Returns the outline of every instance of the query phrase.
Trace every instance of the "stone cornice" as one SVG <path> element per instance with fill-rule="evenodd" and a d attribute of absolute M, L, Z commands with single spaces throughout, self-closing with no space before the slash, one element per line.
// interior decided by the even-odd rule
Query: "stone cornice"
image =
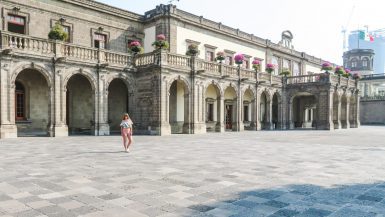
<path fill-rule="evenodd" d="M 112 6 L 102 3 L 92 0 L 61 0 L 61 1 L 69 3 L 74 4 L 91 9 L 117 16 L 138 21 L 142 20 L 143 16 L 139 14 L 138 14 L 125 10 Z"/>

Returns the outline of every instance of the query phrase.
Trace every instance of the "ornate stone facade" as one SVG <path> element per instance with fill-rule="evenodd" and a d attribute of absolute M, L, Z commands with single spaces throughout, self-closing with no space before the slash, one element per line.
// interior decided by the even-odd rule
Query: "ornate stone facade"
<path fill-rule="evenodd" d="M 298 128 L 329 129 L 359 127 L 359 96 L 356 82 L 350 79 L 317 73 L 323 60 L 294 50 L 290 46 L 283 46 L 206 19 L 182 11 L 171 5 L 160 5 L 143 16 L 88 0 L 43 1 L 35 0 L 16 1 L 12 0 L 2 0 L 2 16 L 0 72 L 0 139 L 32 134 L 36 135 L 65 136 L 73 134 L 107 135 L 118 132 L 121 113 L 129 112 L 135 123 L 135 133 L 165 135 L 172 133 L 196 133 L 253 130 L 293 129 Z M 47 35 L 54 22 L 59 22 L 69 30 L 70 40 L 66 42 L 48 40 Z M 167 51 L 153 51 L 150 45 L 158 33 L 165 34 L 171 48 Z M 285 77 L 264 72 L 264 63 L 276 63 L 279 69 L 290 68 L 294 76 Z M 134 56 L 128 53 L 127 44 L 133 40 L 140 40 L 144 45 L 145 53 Z M 221 45 L 228 56 L 226 65 L 207 58 Z M 187 43 L 199 43 L 201 53 L 196 56 L 184 56 Z M 245 52 L 249 62 L 237 67 L 231 61 L 235 52 Z M 261 72 L 256 73 L 250 69 L 251 57 L 262 60 Z M 201 55 L 206 55 L 205 61 Z"/>

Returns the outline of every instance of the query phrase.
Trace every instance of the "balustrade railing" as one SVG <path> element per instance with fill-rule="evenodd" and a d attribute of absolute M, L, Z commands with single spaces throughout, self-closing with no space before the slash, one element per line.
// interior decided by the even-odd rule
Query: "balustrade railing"
<path fill-rule="evenodd" d="M 235 77 L 239 76 L 236 74 L 238 74 L 237 71 L 237 67 L 233 66 L 225 65 L 223 65 L 223 75 L 231 77 Z"/>
<path fill-rule="evenodd" d="M 191 66 L 191 57 L 182 55 L 174 54 L 170 54 L 169 52 L 167 56 L 167 61 L 168 65 L 181 67 L 185 67 L 190 68 Z"/>
<path fill-rule="evenodd" d="M 136 56 L 135 59 L 135 66 L 142 66 L 151 65 L 156 63 L 156 55 L 153 53 L 149 53 L 145 54 L 141 54 Z"/>
<path fill-rule="evenodd" d="M 272 83 L 277 84 L 283 83 L 282 82 L 282 76 L 274 75 L 272 75 Z"/>
<path fill-rule="evenodd" d="M 97 62 L 98 60 L 98 49 L 80 46 L 72 44 L 69 44 L 65 43 L 67 44 L 62 44 L 62 49 L 60 53 L 62 56 L 78 60 L 85 61 Z"/>
<path fill-rule="evenodd" d="M 106 62 L 113 65 L 130 65 L 132 62 L 132 56 L 129 54 L 119 53 L 108 51 L 103 51 L 105 55 L 105 62 Z"/>
<path fill-rule="evenodd" d="M 54 53 L 54 45 L 53 41 L 28 36 L 19 34 L 4 32 L 2 30 L 1 35 L 1 45 L 2 49 L 11 49 L 29 53 L 32 53 L 40 55 L 53 55 Z"/>
<path fill-rule="evenodd" d="M 272 74 L 261 72 L 259 72 L 258 75 L 258 80 L 261 81 L 270 81 L 271 75 Z"/>
<path fill-rule="evenodd" d="M 215 62 L 211 62 L 202 60 L 203 61 L 198 61 L 198 68 L 200 69 L 204 69 L 207 73 L 219 75 L 220 73 L 220 64 L 219 64 Z"/>
<path fill-rule="evenodd" d="M 255 79 L 255 73 L 257 73 L 253 70 L 246 69 L 242 68 L 240 68 L 240 74 L 241 78 Z"/>
<path fill-rule="evenodd" d="M 322 82 L 327 83 L 328 79 L 328 75 L 322 74 L 311 74 L 313 75 L 308 75 L 294 76 L 288 77 L 286 78 L 287 84 L 298 84 L 309 83 Z"/>

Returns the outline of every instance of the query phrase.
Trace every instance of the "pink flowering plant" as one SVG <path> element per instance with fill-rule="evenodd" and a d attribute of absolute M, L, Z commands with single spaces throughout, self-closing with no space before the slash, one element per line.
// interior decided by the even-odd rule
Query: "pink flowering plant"
<path fill-rule="evenodd" d="M 351 70 L 347 69 L 345 69 L 345 73 L 341 76 L 348 78 L 348 77 L 352 77 Z"/>
<path fill-rule="evenodd" d="M 271 63 L 267 63 L 269 64 L 266 64 L 266 70 L 268 73 L 272 73 L 275 69 L 275 65 Z"/>
<path fill-rule="evenodd" d="M 330 72 L 333 68 L 330 62 L 324 62 L 322 65 L 321 70 L 326 72 L 327 74 L 329 70 Z"/>
<path fill-rule="evenodd" d="M 243 54 L 238 54 L 236 55 L 235 55 L 234 59 L 235 63 L 239 65 L 243 63 L 244 59 L 245 59 Z"/>
<path fill-rule="evenodd" d="M 222 51 L 220 51 L 216 53 L 216 60 L 218 60 L 221 64 L 222 62 L 225 58 L 225 53 Z"/>
<path fill-rule="evenodd" d="M 259 60 L 255 59 L 252 61 L 252 66 L 255 71 L 258 72 L 260 70 L 261 62 Z"/>
<path fill-rule="evenodd" d="M 139 41 L 133 41 L 129 44 L 129 49 L 135 54 L 144 52 L 143 51 L 143 49 Z"/>
<path fill-rule="evenodd" d="M 335 74 L 340 75 L 346 74 L 345 73 L 345 71 L 343 67 L 341 66 L 337 66 L 335 69 Z"/>
<path fill-rule="evenodd" d="M 153 42 L 152 45 L 153 46 L 157 49 L 159 50 L 162 49 L 167 49 L 169 48 L 169 44 L 166 40 L 166 38 L 164 34 L 160 34 L 156 36 L 156 41 Z"/>
<path fill-rule="evenodd" d="M 354 73 L 352 77 L 354 78 L 352 79 L 358 80 L 362 77 L 358 74 L 360 73 Z"/>

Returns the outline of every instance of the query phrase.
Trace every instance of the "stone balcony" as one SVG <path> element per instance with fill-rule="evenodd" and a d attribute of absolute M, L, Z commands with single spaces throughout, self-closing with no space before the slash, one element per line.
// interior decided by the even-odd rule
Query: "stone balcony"
<path fill-rule="evenodd" d="M 249 83 L 256 83 L 271 86 L 281 87 L 286 85 L 293 86 L 318 83 L 319 84 L 325 84 L 338 85 L 344 87 L 356 87 L 356 81 L 349 78 L 340 77 L 330 74 L 320 74 L 297 76 L 284 77 L 262 72 L 257 73 L 253 70 L 235 66 L 231 66 L 215 62 L 207 61 L 195 57 L 171 53 L 164 51 L 141 54 L 134 56 L 130 54 L 95 48 L 87 47 L 70 43 L 22 35 L 4 31 L 0 31 L 1 37 L 1 54 L 15 54 L 28 57 L 52 58 L 55 61 L 62 61 L 63 59 L 67 62 L 90 65 L 101 65 L 120 70 L 135 68 L 139 70 L 145 68 L 152 66 L 164 68 L 184 73 L 194 73 L 202 76 L 220 79 L 238 80 Z"/>
<path fill-rule="evenodd" d="M 52 58 L 56 61 L 65 59 L 66 61 L 92 65 L 103 64 L 112 67 L 123 68 L 123 69 L 132 65 L 132 55 L 130 54 L 101 49 L 82 46 L 64 42 L 22 35 L 4 31 L 0 31 L 1 37 L 1 46 L 2 54 L 15 54 L 29 57 Z"/>

